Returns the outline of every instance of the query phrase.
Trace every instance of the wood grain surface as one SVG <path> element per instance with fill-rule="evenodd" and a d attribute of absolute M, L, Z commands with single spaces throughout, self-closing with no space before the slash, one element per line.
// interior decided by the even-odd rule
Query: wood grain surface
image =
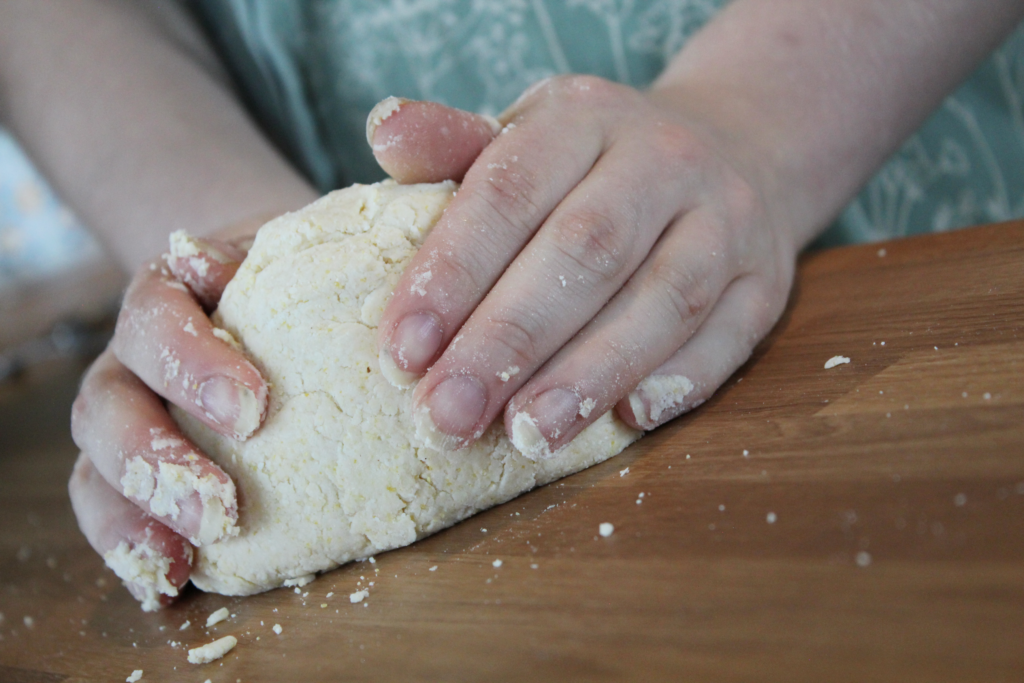
<path fill-rule="evenodd" d="M 180 603 L 157 614 L 144 614 L 78 534 L 64 488 L 76 452 L 68 434 L 68 410 L 80 368 L 58 368 L 0 393 L 0 682 L 121 681 L 140 668 L 145 681 L 995 681 L 1024 681 L 1024 224 L 1016 222 L 872 246 L 847 248 L 805 256 L 789 311 L 755 355 L 706 405 L 653 433 L 609 462 L 523 496 L 410 547 L 333 571 L 297 592 L 284 589 L 241 600 L 189 591 Z M 238 647 L 219 662 L 198 666 L 187 663 L 187 649 L 228 634 L 238 637 Z M 206 616 L 225 605 L 233 616 L 206 630 Z M 841 353 L 853 361 L 825 371 L 824 361 Z M 352 604 L 350 593 L 368 587 L 367 600 Z M 615 525 L 610 538 L 597 535 L 602 521 Z"/>

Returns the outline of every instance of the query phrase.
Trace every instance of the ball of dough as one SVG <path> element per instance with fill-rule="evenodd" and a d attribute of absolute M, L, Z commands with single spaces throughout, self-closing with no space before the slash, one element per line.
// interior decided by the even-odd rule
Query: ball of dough
<path fill-rule="evenodd" d="M 179 410 L 173 412 L 184 432 L 234 479 L 239 495 L 239 535 L 196 550 L 192 580 L 200 589 L 231 595 L 254 594 L 338 565 L 410 543 L 533 488 L 612 457 L 640 435 L 608 412 L 553 457 L 536 461 L 523 456 L 510 443 L 499 420 L 470 448 L 451 453 L 433 448 L 417 435 L 411 411 L 411 387 L 395 387 L 381 374 L 375 340 L 377 323 L 401 273 L 458 188 L 453 182 L 406 186 L 387 181 L 376 185 L 352 187 L 334 192 L 301 210 L 271 221 L 259 231 L 252 249 L 225 292 L 213 321 L 237 340 L 271 386 L 267 420 L 252 437 L 243 443 L 221 436 Z"/>

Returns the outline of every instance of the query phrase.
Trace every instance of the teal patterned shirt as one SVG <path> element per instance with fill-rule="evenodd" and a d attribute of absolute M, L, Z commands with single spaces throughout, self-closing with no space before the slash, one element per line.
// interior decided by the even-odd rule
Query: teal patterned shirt
<path fill-rule="evenodd" d="M 230 67 L 251 110 L 278 144 L 322 190 L 382 178 L 364 138 L 365 117 L 374 104 L 388 95 L 430 100 L 482 113 L 497 114 L 535 81 L 558 73 L 590 73 L 642 88 L 652 82 L 688 39 L 715 15 L 727 0 L 180 0 L 192 6 Z M 1018 28 L 888 161 L 818 241 L 818 245 L 866 242 L 1024 216 L 1024 29 Z M 6 278 L 50 272 L 84 249 L 98 250 L 73 219 L 56 202 L 18 149 L 0 132 L 0 287 Z M 24 197 L 47 197 L 47 201 L 26 203 Z"/>
<path fill-rule="evenodd" d="M 468 110 L 495 115 L 506 107 L 529 85 L 549 75 L 572 72 L 594 74 L 641 88 L 650 84 L 689 38 L 725 4 L 724 0 L 206 0 L 194 5 L 241 84 L 252 109 L 286 151 L 322 189 L 382 178 L 363 134 L 367 114 L 376 102 L 390 95 L 435 101 Z M 1024 31 L 1018 29 L 931 117 L 884 166 L 820 239 L 819 245 L 872 241 L 1024 216 Z"/>

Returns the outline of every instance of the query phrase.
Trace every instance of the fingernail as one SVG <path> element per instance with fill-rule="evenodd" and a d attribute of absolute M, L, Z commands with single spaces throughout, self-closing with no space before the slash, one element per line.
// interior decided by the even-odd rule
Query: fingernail
<path fill-rule="evenodd" d="M 443 340 L 443 332 L 439 318 L 434 313 L 413 313 L 402 319 L 395 329 L 388 346 L 390 354 L 398 368 L 410 373 L 422 373 L 427 370 L 437 353 Z"/>
<path fill-rule="evenodd" d="M 201 384 L 198 394 L 198 403 L 205 411 L 208 418 L 232 431 L 235 438 L 244 440 L 257 429 L 266 406 L 265 389 L 260 397 L 247 387 L 223 376 L 216 376 Z"/>
<path fill-rule="evenodd" d="M 646 429 L 651 429 L 682 412 L 685 397 L 693 391 L 694 385 L 690 379 L 681 375 L 651 375 L 643 380 L 634 391 L 629 394 L 628 400 L 638 425 Z"/>
<path fill-rule="evenodd" d="M 125 541 L 121 541 L 116 548 L 105 553 L 104 558 L 105 563 L 125 584 L 128 589 L 141 604 L 144 611 L 156 611 L 161 607 L 160 594 L 174 597 L 178 595 L 178 588 L 167 579 L 172 562 L 171 558 L 165 556 L 146 543 L 138 543 L 132 547 Z"/>
<path fill-rule="evenodd" d="M 549 445 L 554 442 L 571 427 L 580 411 L 580 402 L 575 393 L 565 389 L 551 389 L 535 398 L 528 407 L 515 415 L 512 422 L 512 443 L 524 456 L 533 460 L 552 457 L 554 453 Z"/>
<path fill-rule="evenodd" d="M 239 534 L 239 529 L 237 525 L 237 502 L 233 482 L 222 483 L 211 477 L 207 477 L 204 483 L 208 486 L 198 488 L 203 504 L 198 534 L 188 540 L 199 548 Z"/>
<path fill-rule="evenodd" d="M 366 127 L 366 133 L 368 144 L 373 148 L 373 141 L 376 130 L 379 125 L 397 111 L 404 104 L 411 100 L 391 96 L 386 98 L 375 105 L 371 110 L 367 118 Z"/>
<path fill-rule="evenodd" d="M 384 378 L 393 386 L 397 388 L 404 388 L 409 386 L 415 382 L 420 376 L 420 374 L 408 372 L 398 367 L 387 349 L 383 348 L 379 351 L 378 358 L 379 367 Z"/>
<path fill-rule="evenodd" d="M 201 547 L 238 534 L 237 519 L 237 499 L 234 484 L 230 479 L 223 481 L 210 472 L 203 472 L 194 461 L 184 465 L 161 460 L 155 468 L 140 456 L 127 460 L 120 482 L 124 495 L 146 505 L 150 513 L 160 518 L 189 539 L 192 544 Z M 156 437 L 153 441 L 154 450 L 160 450 L 160 440 Z"/>
<path fill-rule="evenodd" d="M 486 389 L 480 381 L 471 376 L 455 376 L 447 379 L 435 387 L 424 403 L 430 412 L 426 415 L 437 430 L 446 435 L 466 440 L 471 437 L 486 407 L 487 397 Z"/>
<path fill-rule="evenodd" d="M 201 547 L 238 535 L 237 498 L 233 481 L 222 481 L 211 473 L 202 473 L 196 465 L 184 466 L 164 462 L 160 464 L 156 490 L 149 503 L 151 511 L 155 514 L 176 520 L 180 530 L 194 546 Z"/>

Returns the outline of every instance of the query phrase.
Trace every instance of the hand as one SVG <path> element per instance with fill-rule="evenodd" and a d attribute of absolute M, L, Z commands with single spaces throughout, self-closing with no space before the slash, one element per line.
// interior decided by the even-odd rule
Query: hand
<path fill-rule="evenodd" d="M 421 168 L 434 153 L 439 173 L 414 176 L 417 181 L 465 176 L 459 192 L 402 277 L 380 323 L 381 360 L 415 376 L 425 373 L 413 394 L 418 426 L 439 447 L 470 445 L 503 410 L 508 435 L 524 454 L 535 459 L 557 451 L 600 415 L 613 407 L 629 425 L 648 430 L 705 401 L 745 360 L 781 314 L 790 288 L 799 239 L 776 222 L 754 169 L 760 160 L 744 156 L 739 131 L 722 131 L 686 103 L 686 94 L 664 89 L 644 93 L 594 77 L 574 76 L 546 80 L 527 91 L 498 121 L 505 127 L 492 141 L 482 117 L 425 103 L 405 103 L 367 130 L 380 163 L 402 181 L 410 158 Z"/>
<path fill-rule="evenodd" d="M 163 399 L 174 403 L 220 433 L 244 440 L 259 426 L 267 408 L 267 387 L 255 367 L 227 343 L 216 336 L 204 309 L 213 309 L 245 254 L 239 247 L 225 242 L 195 239 L 179 234 L 172 237 L 172 253 L 141 268 L 128 288 L 112 342 L 87 373 L 73 408 L 72 435 L 81 452 L 68 487 L 80 529 L 147 611 L 171 602 L 189 578 L 193 545 L 202 546 L 237 533 L 237 498 L 232 480 L 183 436 L 167 411 Z"/>

